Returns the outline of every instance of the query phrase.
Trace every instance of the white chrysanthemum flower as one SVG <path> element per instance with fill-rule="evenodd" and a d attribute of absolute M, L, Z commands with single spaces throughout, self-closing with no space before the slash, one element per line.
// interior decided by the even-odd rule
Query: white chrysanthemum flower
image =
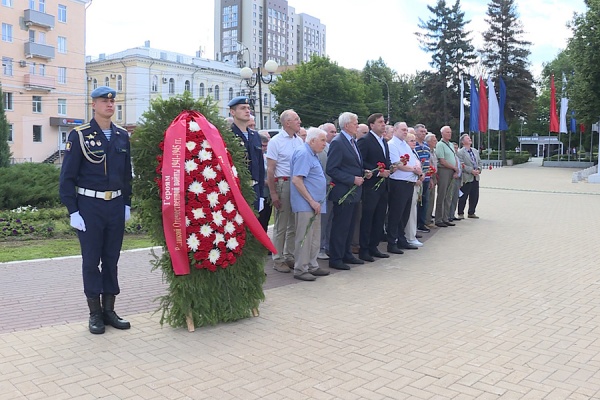
<path fill-rule="evenodd" d="M 217 175 L 216 173 L 211 166 L 206 166 L 202 173 L 203 177 L 204 175 L 205 180 L 215 179 Z"/>
<path fill-rule="evenodd" d="M 235 166 L 232 166 L 232 170 L 233 176 L 237 178 L 238 176 L 237 170 Z"/>
<path fill-rule="evenodd" d="M 210 262 L 214 264 L 216 264 L 216 263 L 220 257 L 220 251 L 217 249 L 212 249 L 209 253 L 208 257 Z"/>
<path fill-rule="evenodd" d="M 229 199 L 224 206 L 224 210 L 228 213 L 230 213 L 235 210 L 235 206 Z"/>
<path fill-rule="evenodd" d="M 221 171 L 222 169 L 220 165 L 217 165 L 216 168 L 218 171 Z"/>
<path fill-rule="evenodd" d="M 224 179 L 217 184 L 220 193 L 224 195 L 227 194 L 230 188 L 229 189 L 229 184 Z"/>
<path fill-rule="evenodd" d="M 194 181 L 189 185 L 188 190 L 189 191 L 197 195 L 205 192 L 205 190 L 203 186 L 200 182 L 196 181 Z"/>
<path fill-rule="evenodd" d="M 224 220 L 224 218 L 221 211 L 220 210 L 218 211 L 212 212 L 213 222 L 216 224 L 214 225 L 220 226 L 223 224 Z"/>
<path fill-rule="evenodd" d="M 235 218 L 234 216 L 234 221 L 238 224 L 240 225 L 243 224 L 243 220 L 244 221 L 242 216 L 238 213 L 237 212 Z"/>
<path fill-rule="evenodd" d="M 228 249 L 232 250 L 236 249 L 239 245 L 238 241 L 237 240 L 234 236 L 227 241 L 226 246 Z"/>
<path fill-rule="evenodd" d="M 189 249 L 190 250 L 195 252 L 196 250 L 197 252 L 200 242 L 197 237 L 195 233 L 192 233 L 188 236 L 187 241 L 187 245 Z"/>
<path fill-rule="evenodd" d="M 212 192 L 207 195 L 207 199 L 211 208 L 214 208 L 218 203 L 218 193 L 216 192 Z"/>
<path fill-rule="evenodd" d="M 189 227 L 191 223 L 190 219 L 186 216 L 185 219 L 185 223 L 186 227 Z"/>
<path fill-rule="evenodd" d="M 211 147 L 210 143 L 206 140 L 204 140 L 202 144 L 202 148 L 204 149 L 211 148 Z"/>
<path fill-rule="evenodd" d="M 209 151 L 205 149 L 202 149 L 198 154 L 198 158 L 202 161 L 208 161 L 212 159 L 212 151 Z"/>
<path fill-rule="evenodd" d="M 195 219 L 200 219 L 205 218 L 206 215 L 205 214 L 202 208 L 194 208 L 193 210 L 192 208 L 192 213 Z"/>
<path fill-rule="evenodd" d="M 193 151 L 196 147 L 196 142 L 192 141 L 188 141 L 187 143 L 186 141 L 186 146 L 189 151 Z"/>
<path fill-rule="evenodd" d="M 209 237 L 212 233 L 213 231 L 209 224 L 204 224 L 200 229 L 200 234 L 204 237 Z"/>
<path fill-rule="evenodd" d="M 192 121 L 189 122 L 189 129 L 191 132 L 195 132 L 200 131 L 200 127 L 199 126 L 196 122 L 192 120 Z"/>
<path fill-rule="evenodd" d="M 213 244 L 218 245 L 220 243 L 225 242 L 225 239 L 223 234 L 221 233 L 216 233 L 215 236 L 215 240 L 214 238 Z"/>
<path fill-rule="evenodd" d="M 185 162 L 185 170 L 188 174 L 189 173 L 198 169 L 198 167 L 197 163 L 193 160 L 189 160 Z"/>
<path fill-rule="evenodd" d="M 228 234 L 232 234 L 235 232 L 235 228 L 234 224 L 230 221 L 229 221 L 225 224 L 224 231 Z"/>

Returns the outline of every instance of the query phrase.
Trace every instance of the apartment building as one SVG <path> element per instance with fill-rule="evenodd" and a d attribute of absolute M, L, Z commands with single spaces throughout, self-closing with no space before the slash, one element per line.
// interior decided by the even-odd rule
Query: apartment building
<path fill-rule="evenodd" d="M 312 54 L 326 55 L 326 28 L 319 19 L 304 13 L 296 14 L 295 8 L 290 6 L 287 0 L 215 0 L 215 20 L 214 37 L 215 59 L 230 63 L 239 66 L 247 66 L 254 68 L 261 66 L 268 60 L 275 60 L 280 66 L 293 65 L 309 59 Z"/>
<path fill-rule="evenodd" d="M 117 91 L 116 110 L 113 121 L 132 132 L 144 112 L 148 110 L 152 100 L 160 97 L 164 99 L 181 94 L 187 90 L 196 99 L 209 97 L 216 101 L 221 117 L 229 116 L 228 102 L 235 96 L 244 95 L 251 97 L 257 97 L 255 89 L 249 88 L 241 76 L 239 67 L 223 62 L 202 58 L 199 52 L 194 56 L 152 48 L 147 40 L 144 45 L 112 54 L 101 54 L 95 59 L 88 57 L 86 65 L 86 90 L 90 92 L 99 86 L 105 85 L 113 88 Z M 275 128 L 277 125 L 270 113 L 274 100 L 267 86 L 262 88 L 263 129 Z M 91 103 L 87 112 L 91 115 Z M 257 115 L 259 107 L 257 103 L 255 107 Z M 260 126 L 258 114 L 256 126 Z"/>
<path fill-rule="evenodd" d="M 2 28 L 0 55 L 2 59 L 2 69 L 0 76 L 3 94 L 3 104 L 10 128 L 9 142 L 14 162 L 53 162 L 59 157 L 69 131 L 74 127 L 84 122 L 86 118 L 85 65 L 85 7 L 89 0 L 1 0 L 0 11 L 0 21 Z"/>

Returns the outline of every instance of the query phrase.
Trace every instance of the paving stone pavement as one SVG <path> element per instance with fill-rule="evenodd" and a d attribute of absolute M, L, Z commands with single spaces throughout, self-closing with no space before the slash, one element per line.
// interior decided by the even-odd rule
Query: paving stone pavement
<path fill-rule="evenodd" d="M 189 331 L 160 326 L 153 299 L 165 291 L 159 272 L 151 272 L 149 251 L 123 253 L 120 269 L 122 293 L 118 298 L 117 311 L 133 323 L 130 331 L 107 330 L 104 335 L 89 335 L 79 269 L 79 258 L 0 264 L 0 400 L 9 399 L 506 399 L 600 399 L 600 271 L 599 267 L 600 185 L 571 182 L 572 169 L 541 168 L 537 159 L 529 164 L 483 171 L 478 220 L 463 220 L 454 227 L 439 229 L 427 236 L 424 248 L 306 282 L 293 281 L 291 274 L 278 274 L 267 266 L 266 301 L 260 306 L 260 317 Z"/>

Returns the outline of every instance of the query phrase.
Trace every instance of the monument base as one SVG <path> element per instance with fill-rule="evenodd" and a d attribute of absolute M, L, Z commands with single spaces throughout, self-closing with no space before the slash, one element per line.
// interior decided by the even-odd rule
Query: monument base
<path fill-rule="evenodd" d="M 600 183 L 600 173 L 595 173 L 597 174 L 593 174 L 589 176 L 588 177 L 588 183 Z"/>

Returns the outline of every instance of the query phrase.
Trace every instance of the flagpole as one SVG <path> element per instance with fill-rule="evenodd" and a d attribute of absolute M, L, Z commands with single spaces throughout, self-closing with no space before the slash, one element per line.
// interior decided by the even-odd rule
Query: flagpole
<path fill-rule="evenodd" d="M 570 161 L 571 149 L 571 137 L 572 131 L 570 135 L 569 133 L 569 138 L 568 155 L 568 161 Z"/>

